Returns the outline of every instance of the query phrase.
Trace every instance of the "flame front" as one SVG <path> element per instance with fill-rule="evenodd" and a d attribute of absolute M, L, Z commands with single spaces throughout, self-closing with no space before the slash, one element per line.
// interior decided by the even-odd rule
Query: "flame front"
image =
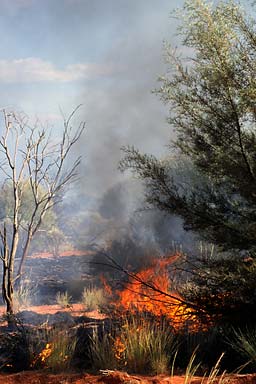
<path fill-rule="evenodd" d="M 47 343 L 45 347 L 34 360 L 31 365 L 33 367 L 37 365 L 38 364 L 46 365 L 46 362 L 47 360 L 51 355 L 53 351 L 53 347 L 52 343 Z"/>
<path fill-rule="evenodd" d="M 185 304 L 183 298 L 176 292 L 172 288 L 168 267 L 173 264 L 180 256 L 180 254 L 176 254 L 167 258 L 161 259 L 156 259 L 151 266 L 131 276 L 124 289 L 118 292 L 118 298 L 114 303 L 117 308 L 130 311 L 149 312 L 157 316 L 164 316 L 169 319 L 173 327 L 178 330 L 184 327 L 189 327 L 190 331 L 195 331 L 200 327 L 199 320 L 192 309 Z"/>

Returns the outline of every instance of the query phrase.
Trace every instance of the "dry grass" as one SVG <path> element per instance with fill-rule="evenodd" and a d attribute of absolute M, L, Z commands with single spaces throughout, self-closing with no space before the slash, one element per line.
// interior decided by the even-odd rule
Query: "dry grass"
<path fill-rule="evenodd" d="M 99 310 L 106 305 L 107 300 L 103 289 L 94 287 L 90 287 L 88 288 L 84 288 L 82 295 L 82 303 L 87 311 Z"/>

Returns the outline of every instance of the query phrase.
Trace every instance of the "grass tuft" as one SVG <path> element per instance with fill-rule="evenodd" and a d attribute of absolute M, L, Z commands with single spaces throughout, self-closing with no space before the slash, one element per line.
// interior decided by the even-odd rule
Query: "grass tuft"
<path fill-rule="evenodd" d="M 85 309 L 89 311 L 98 310 L 102 308 L 106 303 L 106 297 L 102 288 L 90 287 L 88 288 L 84 288 L 82 295 L 82 304 L 84 305 Z"/>
<path fill-rule="evenodd" d="M 72 298 L 68 293 L 66 290 L 65 292 L 61 293 L 62 292 L 57 292 L 56 296 L 56 300 L 57 304 L 61 306 L 63 308 L 65 308 L 69 307 L 71 302 Z"/>

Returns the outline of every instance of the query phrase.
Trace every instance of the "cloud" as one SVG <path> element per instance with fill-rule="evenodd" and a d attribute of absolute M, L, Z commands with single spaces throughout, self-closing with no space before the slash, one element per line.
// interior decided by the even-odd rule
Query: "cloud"
<path fill-rule="evenodd" d="M 68 65 L 63 69 L 56 68 L 53 63 L 34 57 L 30 57 L 28 58 L 24 58 L 12 60 L 0 60 L 0 82 L 5 83 L 20 83 L 43 82 L 71 82 L 79 80 L 84 80 L 92 78 L 105 76 L 110 74 L 113 70 L 112 66 L 109 64 L 102 65 L 90 63 L 77 63 Z"/>

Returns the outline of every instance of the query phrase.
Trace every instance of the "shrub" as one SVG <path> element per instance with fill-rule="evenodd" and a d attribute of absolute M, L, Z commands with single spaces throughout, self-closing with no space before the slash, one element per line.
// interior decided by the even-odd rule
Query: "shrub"
<path fill-rule="evenodd" d="M 4 332 L 0 334 L 0 369 L 6 371 L 15 371 L 23 369 L 28 369 L 30 364 L 30 358 L 29 351 L 27 334 L 22 330 L 19 329 L 15 332 Z"/>
<path fill-rule="evenodd" d="M 90 287 L 88 288 L 84 288 L 82 295 L 82 302 L 86 310 L 90 311 L 97 310 L 103 307 L 106 303 L 106 297 L 102 288 Z"/>

